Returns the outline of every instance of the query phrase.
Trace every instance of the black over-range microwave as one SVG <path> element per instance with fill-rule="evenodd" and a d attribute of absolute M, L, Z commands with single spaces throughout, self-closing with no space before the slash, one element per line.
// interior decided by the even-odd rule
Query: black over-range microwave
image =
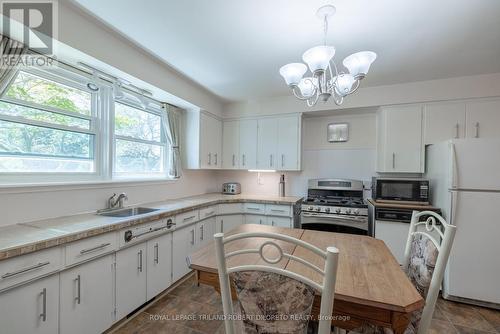
<path fill-rule="evenodd" d="M 400 203 L 423 204 L 429 204 L 429 180 L 423 179 L 397 178 L 383 178 L 373 177 L 372 182 L 372 198 L 379 202 L 385 202 L 392 203 L 396 202 Z"/>

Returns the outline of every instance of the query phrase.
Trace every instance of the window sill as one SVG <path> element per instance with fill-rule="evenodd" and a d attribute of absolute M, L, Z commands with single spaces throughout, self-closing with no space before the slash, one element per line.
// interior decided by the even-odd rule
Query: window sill
<path fill-rule="evenodd" d="M 157 184 L 168 184 L 177 182 L 179 179 L 163 177 L 161 178 L 139 178 L 127 179 L 123 178 L 103 181 L 90 181 L 68 182 L 57 182 L 35 183 L 0 184 L 0 194 L 19 193 L 32 193 L 37 192 L 60 191 L 87 189 L 93 189 L 106 188 L 120 186 L 132 187 L 139 186 Z"/>

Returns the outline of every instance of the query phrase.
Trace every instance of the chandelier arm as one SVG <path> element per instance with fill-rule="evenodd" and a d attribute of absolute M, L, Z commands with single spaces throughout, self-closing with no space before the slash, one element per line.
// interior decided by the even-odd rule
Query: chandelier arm
<path fill-rule="evenodd" d="M 360 79 L 356 80 L 355 85 L 355 87 L 351 89 L 351 90 L 348 94 L 348 95 L 352 94 L 356 92 L 360 86 L 360 80 L 358 80 Z"/>
<path fill-rule="evenodd" d="M 295 88 L 298 86 L 294 86 L 292 87 L 292 91 L 294 95 L 294 96 L 300 100 L 307 100 L 310 98 L 303 96 L 300 92 L 300 95 L 297 93 Z"/>

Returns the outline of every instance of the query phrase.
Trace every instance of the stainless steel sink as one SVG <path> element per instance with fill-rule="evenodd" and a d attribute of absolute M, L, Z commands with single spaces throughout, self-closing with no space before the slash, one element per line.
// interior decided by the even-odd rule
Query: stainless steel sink
<path fill-rule="evenodd" d="M 158 209 L 142 207 L 133 207 L 135 208 L 131 208 L 119 209 L 110 211 L 98 212 L 98 214 L 102 216 L 115 217 L 127 217 L 139 215 L 148 213 L 160 210 Z"/>

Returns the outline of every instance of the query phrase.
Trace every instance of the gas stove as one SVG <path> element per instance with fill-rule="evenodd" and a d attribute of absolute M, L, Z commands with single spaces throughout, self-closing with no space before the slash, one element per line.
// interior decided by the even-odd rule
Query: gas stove
<path fill-rule="evenodd" d="M 302 205 L 302 228 L 360 234 L 369 234 L 368 217 L 368 207 L 363 198 L 363 182 L 358 180 L 336 179 L 313 179 L 308 181 L 308 194 L 307 198 Z"/>

